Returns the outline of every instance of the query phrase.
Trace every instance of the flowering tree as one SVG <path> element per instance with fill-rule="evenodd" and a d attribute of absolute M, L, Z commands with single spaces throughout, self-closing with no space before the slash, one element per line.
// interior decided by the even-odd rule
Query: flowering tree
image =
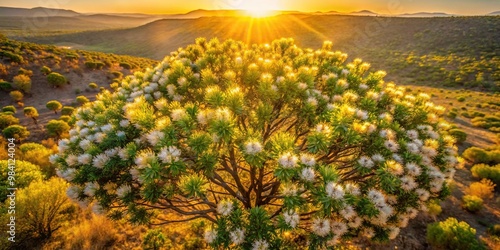
<path fill-rule="evenodd" d="M 312 247 L 334 244 L 342 239 L 360 236 L 375 240 L 393 239 L 404 226 L 431 202 L 448 196 L 447 180 L 452 178 L 457 161 L 455 139 L 446 132 L 450 127 L 439 119 L 445 109 L 432 105 L 427 94 L 409 95 L 404 89 L 383 82 L 384 72 L 368 72 L 370 65 L 358 59 L 345 65 L 347 55 L 331 50 L 332 44 L 326 41 L 320 50 L 300 49 L 289 39 L 276 40 L 269 45 L 248 45 L 232 41 L 205 40 L 200 38 L 192 45 L 173 53 L 155 68 L 127 77 L 115 93 L 100 93 L 96 100 L 78 109 L 74 117 L 75 126 L 70 132 L 71 138 L 59 141 L 59 153 L 50 159 L 60 165 L 59 175 L 72 183 L 67 195 L 84 204 L 93 203 L 95 212 L 106 212 L 114 218 L 128 217 L 132 222 L 164 224 L 200 219 L 211 222 L 204 239 L 213 247 L 240 247 L 244 249 L 273 249 L 306 239 Z"/>

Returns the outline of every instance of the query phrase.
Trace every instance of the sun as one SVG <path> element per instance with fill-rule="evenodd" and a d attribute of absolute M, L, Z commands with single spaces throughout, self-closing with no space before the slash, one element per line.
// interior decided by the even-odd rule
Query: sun
<path fill-rule="evenodd" d="M 264 17 L 272 15 L 274 11 L 281 9 L 280 6 L 279 1 L 275 0 L 251 0 L 247 1 L 244 1 L 241 6 L 243 10 L 244 10 L 250 15 L 253 17 Z"/>

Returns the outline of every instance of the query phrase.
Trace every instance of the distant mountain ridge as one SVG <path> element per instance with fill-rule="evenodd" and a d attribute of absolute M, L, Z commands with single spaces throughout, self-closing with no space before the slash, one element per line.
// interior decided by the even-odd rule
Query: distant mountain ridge
<path fill-rule="evenodd" d="M 81 14 L 72 10 L 60 9 L 40 7 L 30 8 L 32 9 L 24 8 L 4 7 L 0 7 L 0 16 L 34 16 L 32 17 L 45 16 L 47 17 L 56 16 L 73 17 L 81 15 Z"/>

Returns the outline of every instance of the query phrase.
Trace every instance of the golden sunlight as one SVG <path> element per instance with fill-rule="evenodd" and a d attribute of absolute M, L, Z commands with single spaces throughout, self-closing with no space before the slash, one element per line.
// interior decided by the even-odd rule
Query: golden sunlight
<path fill-rule="evenodd" d="M 242 5 L 242 9 L 247 11 L 251 16 L 256 17 L 264 17 L 269 16 L 273 14 L 273 11 L 281 9 L 281 6 L 279 6 L 279 1 L 277 0 L 256 0 L 252 1 L 245 1 Z"/>

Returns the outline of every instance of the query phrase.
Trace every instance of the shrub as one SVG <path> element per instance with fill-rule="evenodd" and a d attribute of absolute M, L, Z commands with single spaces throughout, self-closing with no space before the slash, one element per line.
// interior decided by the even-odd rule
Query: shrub
<path fill-rule="evenodd" d="M 471 169 L 472 175 L 477 178 L 484 179 L 488 179 L 492 181 L 496 184 L 500 184 L 500 164 L 494 166 L 490 166 L 485 164 L 475 164 Z"/>
<path fill-rule="evenodd" d="M 30 133 L 26 128 L 26 127 L 18 125 L 12 125 L 2 130 L 2 132 L 5 138 L 13 138 L 17 140 L 17 141 L 21 141 L 27 138 L 30 134 Z"/>
<path fill-rule="evenodd" d="M 46 128 L 48 132 L 49 136 L 51 136 L 59 138 L 63 135 L 69 132 L 70 127 L 65 121 L 59 120 L 52 120 L 47 123 Z"/>
<path fill-rule="evenodd" d="M 58 101 L 56 100 L 52 100 L 48 102 L 47 102 L 46 106 L 48 110 L 54 111 L 55 114 L 57 114 L 57 111 L 61 109 L 62 109 L 63 105 Z"/>
<path fill-rule="evenodd" d="M 71 117 L 67 115 L 63 115 L 59 117 L 59 121 L 60 120 L 64 121 L 69 124 L 71 120 Z"/>
<path fill-rule="evenodd" d="M 28 78 L 32 76 L 33 75 L 33 71 L 25 69 L 21 67 L 18 71 L 19 76 L 20 75 L 24 75 L 28 77 Z"/>
<path fill-rule="evenodd" d="M 484 246 L 477 240 L 476 235 L 476 230 L 470 227 L 470 225 L 463 221 L 459 222 L 456 218 L 450 217 L 445 221 L 433 223 L 427 226 L 427 241 L 434 247 L 447 249 L 466 250 L 484 249 Z"/>
<path fill-rule="evenodd" d="M 86 97 L 82 95 L 83 96 L 80 96 L 76 97 L 77 104 L 78 102 L 81 106 L 82 105 L 89 102 L 89 99 Z"/>
<path fill-rule="evenodd" d="M 2 112 L 12 112 L 14 115 L 17 111 L 17 110 L 14 106 L 10 105 L 9 106 L 5 106 L 2 108 Z"/>
<path fill-rule="evenodd" d="M 457 101 L 459 102 L 463 102 L 467 99 L 463 96 L 461 96 L 457 98 Z"/>
<path fill-rule="evenodd" d="M 116 78 L 122 78 L 123 77 L 123 73 L 118 71 L 114 71 L 110 73 Z"/>
<path fill-rule="evenodd" d="M 54 151 L 48 148 L 43 145 L 36 143 L 23 143 L 19 148 L 19 149 L 16 153 L 16 157 L 21 160 L 26 161 L 38 166 L 46 178 L 51 177 L 55 175 L 55 170 L 54 166 L 50 163 L 49 158 L 54 152 Z"/>
<path fill-rule="evenodd" d="M 483 179 L 479 182 L 475 182 L 471 183 L 467 191 L 470 195 L 472 195 L 485 199 L 490 199 L 494 197 L 494 192 L 495 184 L 490 181 L 491 180 L 485 179 Z"/>
<path fill-rule="evenodd" d="M 450 135 L 451 135 L 457 139 L 457 143 L 462 143 L 466 141 L 467 137 L 467 135 L 463 130 L 459 129 L 453 129 L 449 130 Z"/>
<path fill-rule="evenodd" d="M 488 153 L 488 152 L 483 149 L 476 147 L 470 147 L 463 152 L 462 156 L 466 159 L 470 161 L 475 164 L 482 163 L 488 163 L 490 160 Z"/>
<path fill-rule="evenodd" d="M 1 113 L 0 114 L 0 130 L 2 130 L 12 125 L 16 125 L 19 124 L 19 119 L 15 117 L 12 115 Z"/>
<path fill-rule="evenodd" d="M 104 216 L 92 216 L 91 219 L 82 222 L 71 227 L 66 230 L 63 244 L 65 245 L 65 249 L 108 249 L 116 243 L 120 238 L 117 232 L 115 225 Z"/>
<path fill-rule="evenodd" d="M 128 63 L 124 62 L 120 62 L 122 63 L 119 63 L 119 66 L 125 69 L 131 70 L 130 69 L 133 67 Z"/>
<path fill-rule="evenodd" d="M 33 107 L 25 107 L 24 110 L 24 115 L 27 117 L 32 118 L 35 124 L 37 124 L 37 120 L 39 116 L 37 109 Z"/>
<path fill-rule="evenodd" d="M 30 77 L 26 75 L 18 75 L 13 78 L 13 84 L 16 89 L 21 90 L 25 93 L 30 93 L 32 83 Z"/>
<path fill-rule="evenodd" d="M 195 44 L 168 57 L 154 70 L 138 72 L 124 81 L 117 95 L 103 91 L 94 102 L 77 111 L 74 122 L 86 131 L 60 141 L 60 152 L 55 160 L 61 170 L 74 172 L 78 178 L 67 178 L 75 191 L 74 200 L 96 201 L 96 211 L 146 223 L 156 219 L 155 212 L 170 212 L 186 221 L 202 218 L 208 222 L 206 240 L 213 247 L 222 249 L 238 245 L 245 249 L 261 244 L 275 250 L 280 246 L 282 232 L 288 230 L 303 236 L 312 248 L 321 249 L 330 240 L 340 240 L 343 235 L 363 235 L 372 240 L 394 239 L 400 230 L 397 225 L 414 216 L 429 202 L 445 198 L 449 193 L 448 183 L 457 157 L 453 139 L 439 122 L 443 107 L 428 105 L 429 95 L 423 94 L 405 97 L 405 105 L 399 102 L 399 94 L 405 91 L 392 84 L 383 84 L 384 71 L 368 73 L 369 65 L 358 59 L 345 66 L 346 54 L 332 52 L 330 42 L 316 52 L 300 49 L 289 39 L 276 40 L 270 45 L 257 45 L 250 47 L 241 42 L 229 41 L 221 43 L 214 39 L 205 46 Z M 116 184 L 116 196 L 101 189 L 96 194 L 85 192 L 94 182 Z M 410 145 L 419 143 L 424 141 L 427 149 L 417 153 Z M 87 158 L 94 155 L 91 168 L 74 159 Z M 433 162 L 434 168 L 424 167 L 431 158 L 440 159 Z M 272 58 L 269 62 L 259 62 L 253 59 L 261 57 Z M 312 221 L 300 222 L 301 215 L 310 217 Z M 391 158 L 396 153 L 401 158 L 399 163 Z M 388 205 L 386 194 L 396 203 Z M 199 246 L 199 241 L 193 240 L 189 245 Z M 113 208 L 115 203 L 123 205 L 119 210 Z"/>
<path fill-rule="evenodd" d="M 15 169 L 15 188 L 21 189 L 27 187 L 31 182 L 43 180 L 43 176 L 40 170 L 39 166 L 33 164 L 29 162 L 21 160 L 16 160 Z M 7 193 L 9 195 L 8 188 L 12 186 L 9 183 L 9 172 L 12 172 L 12 169 L 9 169 L 9 164 L 8 160 L 0 160 L 0 202 L 4 202 L 7 197 Z"/>
<path fill-rule="evenodd" d="M 44 66 L 41 68 L 41 72 L 45 75 L 47 75 L 51 73 L 52 71 L 49 67 L 45 66 Z"/>
<path fill-rule="evenodd" d="M 91 61 L 87 61 L 85 62 L 84 63 L 84 64 L 87 68 L 91 69 L 95 69 L 96 67 L 96 66 L 95 62 Z"/>
<path fill-rule="evenodd" d="M 75 110 L 75 108 L 70 106 L 64 106 L 61 110 L 61 115 L 71 116 Z"/>
<path fill-rule="evenodd" d="M 457 112 L 453 111 L 451 111 L 448 113 L 448 117 L 452 119 L 455 119 L 457 116 L 458 115 Z"/>
<path fill-rule="evenodd" d="M 66 77 L 58 73 L 54 72 L 51 73 L 47 75 L 47 80 L 50 85 L 54 87 L 60 87 L 66 84 L 67 82 L 67 81 Z"/>
<path fill-rule="evenodd" d="M 496 224 L 488 228 L 488 231 L 487 229 L 488 234 L 492 235 L 493 236 L 500 237 L 500 224 Z"/>
<path fill-rule="evenodd" d="M 0 91 L 9 92 L 12 90 L 13 90 L 11 83 L 4 81 L 0 81 Z"/>
<path fill-rule="evenodd" d="M 152 229 L 147 231 L 146 235 L 144 237 L 142 245 L 143 249 L 148 249 L 153 250 L 162 249 L 164 246 L 166 242 L 166 238 L 165 237 L 160 229 Z"/>
<path fill-rule="evenodd" d="M 18 102 L 22 101 L 22 100 L 24 96 L 20 91 L 14 90 L 16 91 L 11 91 L 9 95 L 10 95 L 10 96 L 14 101 Z"/>
<path fill-rule="evenodd" d="M 472 195 L 466 195 L 462 197 L 463 206 L 467 211 L 475 213 L 482 209 L 483 205 L 483 200 L 479 197 Z"/>
<path fill-rule="evenodd" d="M 88 87 L 92 89 L 97 89 L 98 87 L 99 86 L 95 83 L 89 83 Z"/>

